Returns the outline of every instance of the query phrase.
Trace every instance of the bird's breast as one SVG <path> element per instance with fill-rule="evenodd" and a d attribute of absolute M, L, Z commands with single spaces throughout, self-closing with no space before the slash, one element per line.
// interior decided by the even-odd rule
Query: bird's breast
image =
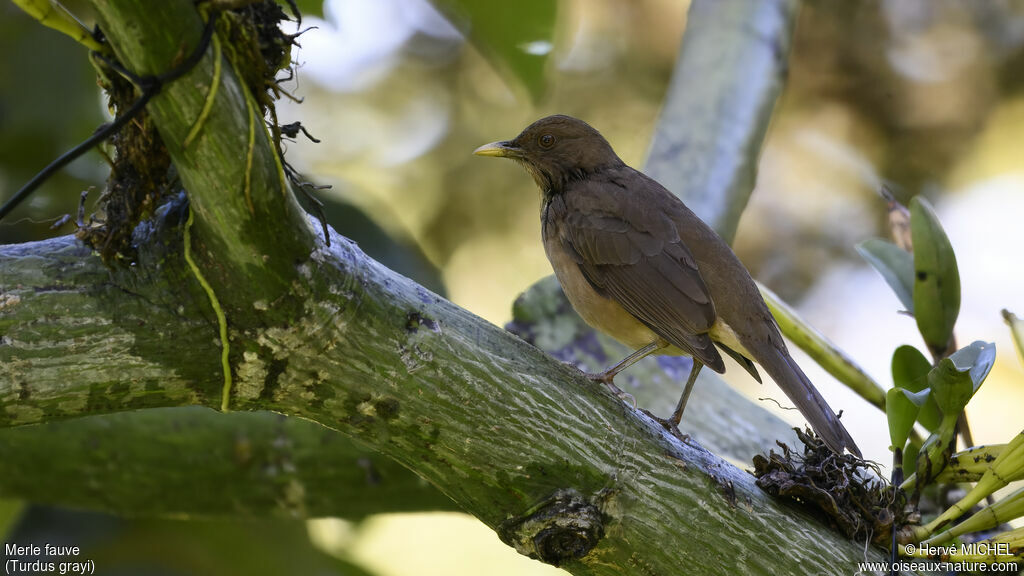
<path fill-rule="evenodd" d="M 577 312 L 588 325 L 630 347 L 637 349 L 659 340 L 659 336 L 629 313 L 617 302 L 598 293 L 582 273 L 578 265 L 559 237 L 559 222 L 550 220 L 545 212 L 544 217 L 543 240 L 545 251 L 557 278 L 567 298 Z"/>

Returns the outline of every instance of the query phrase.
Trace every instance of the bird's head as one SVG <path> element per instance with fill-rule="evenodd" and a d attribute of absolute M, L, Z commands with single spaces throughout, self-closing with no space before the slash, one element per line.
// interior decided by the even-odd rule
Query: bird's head
<path fill-rule="evenodd" d="M 599 132 L 581 120 L 566 115 L 553 115 L 538 120 L 527 127 L 513 140 L 495 142 L 479 147 L 473 153 L 477 155 L 503 157 L 515 160 L 524 165 L 545 194 L 558 193 L 568 182 L 585 178 L 592 173 L 607 167 L 622 165 L 621 161 L 608 143 Z"/>

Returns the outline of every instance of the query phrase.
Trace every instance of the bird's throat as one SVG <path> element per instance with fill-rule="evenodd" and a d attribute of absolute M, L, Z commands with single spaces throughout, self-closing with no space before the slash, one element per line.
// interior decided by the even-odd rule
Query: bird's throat
<path fill-rule="evenodd" d="M 530 175 L 534 180 L 539 189 L 544 193 L 545 197 L 551 196 L 554 192 L 552 191 L 553 183 L 549 175 L 532 163 L 525 161 L 520 161 Z"/>

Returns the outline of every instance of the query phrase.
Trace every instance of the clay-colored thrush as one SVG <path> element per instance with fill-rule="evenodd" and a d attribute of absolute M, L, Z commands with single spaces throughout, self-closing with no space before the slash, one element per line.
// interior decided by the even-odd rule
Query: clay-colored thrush
<path fill-rule="evenodd" d="M 735 359 L 760 381 L 752 361 L 761 365 L 797 407 L 829 447 L 840 454 L 846 449 L 859 456 L 858 447 L 832 410 L 792 358 L 774 320 L 749 273 L 725 241 L 669 191 L 648 176 L 624 164 L 601 134 L 583 121 L 558 114 L 534 122 L 513 140 L 491 143 L 478 148 L 474 154 L 510 158 L 525 166 L 543 193 L 542 232 L 544 246 L 555 273 L 573 307 L 588 324 L 634 349 L 634 353 L 603 373 L 590 376 L 611 386 L 615 375 L 650 353 L 693 356 L 693 365 L 683 394 L 667 425 L 678 425 L 699 370 L 705 365 L 720 373 L 725 371 L 721 350 Z"/>

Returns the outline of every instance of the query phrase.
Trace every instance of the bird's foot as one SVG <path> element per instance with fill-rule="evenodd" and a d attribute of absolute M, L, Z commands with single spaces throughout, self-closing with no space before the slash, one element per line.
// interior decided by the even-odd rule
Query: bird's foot
<path fill-rule="evenodd" d="M 613 381 L 615 375 L 610 375 L 606 372 L 596 374 L 592 373 L 584 373 L 585 376 L 592 381 L 604 383 L 614 395 L 623 401 L 628 401 L 632 404 L 633 410 L 637 409 L 637 403 L 635 397 L 616 386 Z"/>
<path fill-rule="evenodd" d="M 690 435 L 682 433 L 678 427 L 679 421 L 672 418 L 663 419 L 652 414 L 649 414 L 650 416 L 676 438 L 683 442 L 688 442 L 690 439 Z"/>

